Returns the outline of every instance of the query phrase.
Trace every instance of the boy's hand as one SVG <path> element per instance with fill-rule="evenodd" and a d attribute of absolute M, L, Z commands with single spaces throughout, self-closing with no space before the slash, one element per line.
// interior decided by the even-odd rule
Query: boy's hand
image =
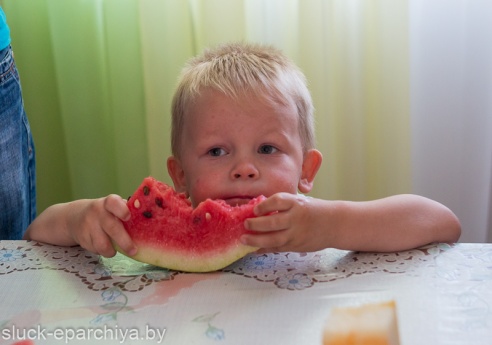
<path fill-rule="evenodd" d="M 461 228 L 459 221 L 450 210 L 437 202 L 415 195 L 396 195 L 377 200 L 363 202 L 331 201 L 278 192 L 254 207 L 255 214 L 259 217 L 245 220 L 245 228 L 253 232 L 240 237 L 244 244 L 261 248 L 259 252 L 281 252 L 285 251 L 308 252 L 329 248 L 357 251 L 388 252 L 405 250 L 436 242 L 453 243 L 459 239 Z"/>
<path fill-rule="evenodd" d="M 87 250 L 106 257 L 113 257 L 116 253 L 112 243 L 116 243 L 124 252 L 131 256 L 136 254 L 137 249 L 125 229 L 122 223 L 130 218 L 130 213 L 125 201 L 119 195 L 110 195 L 104 198 L 79 200 L 67 203 L 54 205 L 48 208 L 36 218 L 28 228 L 24 236 L 25 240 L 33 240 L 63 246 L 79 245 Z"/>
<path fill-rule="evenodd" d="M 256 233 L 246 234 L 242 236 L 241 240 L 244 244 L 262 248 L 258 251 L 262 253 L 269 252 L 283 252 L 287 251 L 304 252 L 308 252 L 320 250 L 326 247 L 320 240 L 323 237 L 318 233 L 322 227 L 315 223 L 321 219 L 320 214 L 323 210 L 318 204 L 320 200 L 300 195 L 296 195 L 288 193 L 277 193 L 255 206 L 254 211 L 258 218 L 250 218 L 245 221 L 245 228 Z"/>
<path fill-rule="evenodd" d="M 113 241 L 126 253 L 131 256 L 136 254 L 136 248 L 128 234 L 124 228 L 121 221 L 127 221 L 131 216 L 125 201 L 119 196 L 113 194 L 103 198 L 86 200 L 79 200 L 71 204 L 67 225 L 67 230 L 76 243 L 88 250 L 106 257 L 110 257 L 115 256 L 116 252 L 112 244 Z"/>

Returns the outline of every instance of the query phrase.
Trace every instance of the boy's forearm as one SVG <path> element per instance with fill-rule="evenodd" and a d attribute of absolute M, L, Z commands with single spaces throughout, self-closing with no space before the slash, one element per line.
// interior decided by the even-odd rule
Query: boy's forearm
<path fill-rule="evenodd" d="M 456 242 L 459 238 L 461 231 L 460 223 L 456 217 L 449 209 L 434 201 L 414 195 L 399 195 L 367 202 L 356 202 L 334 201 L 336 207 L 330 206 L 331 210 L 326 220 L 335 219 L 335 234 L 327 234 L 326 238 L 334 244 L 329 246 L 348 250 L 363 251 L 376 251 L 380 252 L 404 250 L 418 247 L 433 242 Z"/>
<path fill-rule="evenodd" d="M 67 246 L 72 246 L 77 244 L 73 238 L 72 239 L 67 228 L 67 218 L 73 203 L 54 204 L 44 211 L 30 224 L 25 233 L 23 239 L 27 240 L 31 240 L 58 245 Z"/>

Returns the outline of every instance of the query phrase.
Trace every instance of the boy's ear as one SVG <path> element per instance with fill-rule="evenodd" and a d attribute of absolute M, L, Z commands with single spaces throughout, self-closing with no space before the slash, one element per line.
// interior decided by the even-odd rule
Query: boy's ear
<path fill-rule="evenodd" d="M 298 188 L 300 192 L 305 193 L 310 192 L 312 188 L 314 183 L 314 179 L 321 165 L 322 161 L 322 155 L 319 151 L 315 149 L 311 149 L 304 154 L 304 158 L 302 168 L 302 173 L 301 178 L 298 184 Z"/>
<path fill-rule="evenodd" d="M 180 161 L 174 156 L 170 156 L 167 161 L 168 172 L 173 181 L 174 189 L 179 193 L 186 193 L 186 182 L 183 168 Z"/>

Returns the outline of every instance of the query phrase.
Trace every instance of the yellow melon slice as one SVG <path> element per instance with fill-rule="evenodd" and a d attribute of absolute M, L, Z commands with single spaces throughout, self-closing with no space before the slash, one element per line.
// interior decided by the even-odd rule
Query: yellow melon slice
<path fill-rule="evenodd" d="M 344 307 L 334 308 L 331 312 L 324 327 L 323 334 L 323 345 L 399 345 L 399 336 L 396 309 L 396 303 L 393 301 L 373 304 L 367 304 L 357 307 Z"/>

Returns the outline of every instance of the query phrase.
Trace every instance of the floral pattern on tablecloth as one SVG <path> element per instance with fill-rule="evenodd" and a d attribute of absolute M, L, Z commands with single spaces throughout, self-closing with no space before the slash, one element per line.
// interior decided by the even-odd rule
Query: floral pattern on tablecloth
<path fill-rule="evenodd" d="M 99 291 L 117 287 L 124 291 L 139 291 L 156 281 L 173 279 L 177 273 L 164 269 L 119 258 L 111 259 L 105 259 L 95 254 L 89 252 L 80 247 L 62 247 L 34 242 L 2 241 L 2 247 L 0 247 L 0 275 L 9 274 L 20 271 L 44 269 L 59 270 L 76 275 L 90 290 Z"/>
<path fill-rule="evenodd" d="M 284 253 L 272 255 L 267 254 L 261 255 L 249 255 L 224 269 L 224 271 L 256 279 L 265 282 L 272 282 L 281 289 L 300 290 L 311 287 L 316 283 L 327 282 L 343 279 L 356 275 L 379 272 L 385 272 L 398 274 L 403 273 L 411 275 L 416 273 L 422 265 L 434 265 L 434 256 L 445 250 L 452 248 L 448 245 L 442 245 L 430 253 L 428 249 L 430 247 L 394 253 L 363 253 L 335 250 L 328 250 L 312 253 Z"/>
<path fill-rule="evenodd" d="M 313 253 L 295 253 L 251 254 L 226 267 L 222 271 L 263 282 L 272 283 L 279 288 L 293 291 L 309 288 L 318 283 L 324 283 L 370 273 L 383 272 L 395 274 L 418 275 L 422 267 L 432 266 L 436 268 L 436 275 L 449 280 L 465 274 L 472 279 L 492 279 L 492 264 L 486 268 L 481 268 L 479 272 L 472 269 L 474 260 L 487 260 L 492 263 L 492 250 L 486 249 L 481 252 L 461 250 L 464 255 L 456 255 L 452 245 L 440 244 L 397 253 L 361 253 L 330 249 Z M 134 261 L 120 254 L 109 259 L 93 254 L 79 247 L 59 247 L 35 242 L 3 241 L 0 250 L 0 275 L 9 274 L 20 271 L 42 269 L 61 270 L 76 275 L 90 290 L 99 291 L 115 288 L 125 291 L 138 291 L 158 281 L 173 280 L 176 276 L 187 273 L 173 271 Z M 446 267 L 441 267 L 441 262 L 447 262 Z"/>

